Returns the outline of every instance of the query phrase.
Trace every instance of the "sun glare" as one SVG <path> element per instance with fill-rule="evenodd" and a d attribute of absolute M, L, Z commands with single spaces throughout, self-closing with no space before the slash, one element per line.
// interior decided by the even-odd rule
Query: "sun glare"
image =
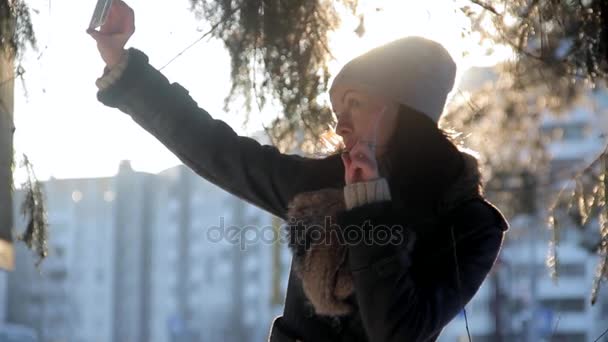
<path fill-rule="evenodd" d="M 463 29 L 469 26 L 468 19 L 458 8 L 459 3 L 455 1 L 435 0 L 420 1 L 410 0 L 395 0 L 373 1 L 360 1 L 359 13 L 364 15 L 365 34 L 360 38 L 353 32 L 359 24 L 358 16 L 349 15 L 348 10 L 343 13 L 342 29 L 337 32 L 330 37 L 330 43 L 337 60 L 332 62 L 330 69 L 334 76 L 346 62 L 372 48 L 405 36 L 420 36 L 440 42 L 450 53 L 458 66 L 457 80 L 470 66 L 483 66 L 492 65 L 511 56 L 511 52 L 508 48 L 500 46 L 489 46 L 485 44 L 479 45 L 479 36 L 474 34 L 462 36 Z"/>

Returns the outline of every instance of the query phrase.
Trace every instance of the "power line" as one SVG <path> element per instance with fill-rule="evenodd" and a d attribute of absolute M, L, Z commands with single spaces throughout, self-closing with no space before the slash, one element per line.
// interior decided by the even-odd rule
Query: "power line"
<path fill-rule="evenodd" d="M 458 259 L 456 247 L 456 243 L 454 231 L 453 226 L 450 227 L 452 241 L 453 245 L 454 257 L 456 269 L 456 273 L 458 292 L 459 300 L 460 304 L 463 308 L 463 312 L 465 321 L 465 326 L 467 334 L 468 340 L 470 342 L 472 341 L 470 333 L 468 319 L 466 311 L 466 306 L 462 299 L 462 292 L 460 275 Z"/>
<path fill-rule="evenodd" d="M 204 34 L 176 55 L 164 65 L 158 70 L 161 71 L 190 49 L 203 39 L 211 34 L 219 25 L 223 23 L 234 14 L 239 10 L 241 9 L 241 6 L 234 8 L 231 12 L 226 15 L 224 19 L 218 22 L 211 27 L 211 29 Z"/>
<path fill-rule="evenodd" d="M 593 341 L 596 342 L 600 341 L 601 338 L 608 333 L 608 327 L 598 338 Z"/>

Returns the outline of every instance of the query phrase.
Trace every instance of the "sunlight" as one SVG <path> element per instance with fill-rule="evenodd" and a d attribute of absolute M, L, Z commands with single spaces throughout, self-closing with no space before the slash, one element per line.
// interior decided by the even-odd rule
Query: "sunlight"
<path fill-rule="evenodd" d="M 457 81 L 461 78 L 462 73 L 472 66 L 483 66 L 492 65 L 511 57 L 512 53 L 507 47 L 497 46 L 479 45 L 479 34 L 462 35 L 463 29 L 469 26 L 468 18 L 459 10 L 459 3 L 455 1 L 430 0 L 426 1 L 398 0 L 370 1 L 361 1 L 359 12 L 365 14 L 365 35 L 360 38 L 352 32 L 358 25 L 358 18 L 350 16 L 345 12 L 341 30 L 331 36 L 331 46 L 338 61 L 332 62 L 330 71 L 335 75 L 346 62 L 372 48 L 405 36 L 420 36 L 440 42 L 450 53 L 458 66 Z"/>

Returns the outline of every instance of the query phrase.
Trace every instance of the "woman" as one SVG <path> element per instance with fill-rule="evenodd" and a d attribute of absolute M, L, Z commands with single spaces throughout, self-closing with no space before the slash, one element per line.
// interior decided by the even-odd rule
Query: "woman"
<path fill-rule="evenodd" d="M 508 225 L 501 213 L 483 197 L 476 158 L 458 149 L 436 125 L 454 81 L 456 64 L 439 44 L 420 38 L 404 38 L 374 49 L 348 63 L 335 78 L 330 91 L 331 102 L 338 119 L 336 133 L 343 138 L 345 149 L 322 159 L 314 159 L 280 153 L 275 147 L 261 145 L 251 138 L 239 136 L 224 122 L 213 118 L 193 101 L 186 90 L 177 83 L 170 84 L 166 78 L 149 64 L 146 56 L 140 50 L 123 48 L 134 31 L 134 12 L 121 1 L 115 1 L 106 24 L 99 31 L 90 31 L 107 66 L 98 82 L 98 99 L 107 106 L 119 108 L 156 137 L 199 175 L 241 198 L 289 222 L 289 244 L 294 253 L 283 315 L 273 321 L 269 341 L 434 341 L 448 322 L 459 313 L 476 292 L 495 261 Z"/>

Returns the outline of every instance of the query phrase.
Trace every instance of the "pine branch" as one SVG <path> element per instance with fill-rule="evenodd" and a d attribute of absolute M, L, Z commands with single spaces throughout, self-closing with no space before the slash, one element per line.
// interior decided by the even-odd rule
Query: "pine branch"
<path fill-rule="evenodd" d="M 487 3 L 483 2 L 479 0 L 470 0 L 472 3 L 477 5 L 490 12 L 494 14 L 494 15 L 501 16 L 501 14 L 491 5 Z"/>
<path fill-rule="evenodd" d="M 37 268 L 43 260 L 48 256 L 48 223 L 46 215 L 46 202 L 41 184 L 35 176 L 34 169 L 27 156 L 23 154 L 23 161 L 21 167 L 25 168 L 27 178 L 25 182 L 22 186 L 25 193 L 25 199 L 21 206 L 22 215 L 27 218 L 27 224 L 25 232 L 17 238 L 24 242 L 30 250 L 34 251 L 39 258 L 36 264 Z"/>

